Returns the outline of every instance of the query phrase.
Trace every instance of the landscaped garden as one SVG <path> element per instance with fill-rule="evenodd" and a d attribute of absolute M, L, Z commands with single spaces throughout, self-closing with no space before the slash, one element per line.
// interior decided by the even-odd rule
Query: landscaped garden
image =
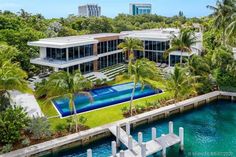
<path fill-rule="evenodd" d="M 233 0 L 226 0 L 218 3 L 215 7 L 209 6 L 213 11 L 213 15 L 201 18 L 187 18 L 183 16 L 178 16 L 170 18 L 154 15 L 131 16 L 125 15 L 120 15 L 114 19 L 110 19 L 105 17 L 97 18 L 88 18 L 71 16 L 63 19 L 45 19 L 41 14 L 33 15 L 21 10 L 20 14 L 15 14 L 8 11 L 0 12 L 0 120 L 0 149 L 1 153 L 5 153 L 9 151 L 45 141 L 109 123 L 152 110 L 195 96 L 210 92 L 216 90 L 235 91 L 236 85 L 236 62 L 232 53 L 232 47 L 235 47 L 236 26 L 235 17 L 236 8 Z M 129 30 L 133 30 L 169 27 L 176 27 L 181 29 L 180 36 L 174 36 L 171 43 L 172 47 L 166 54 L 174 50 L 178 50 L 182 52 L 191 52 L 190 48 L 195 42 L 194 32 L 200 28 L 191 27 L 197 22 L 201 28 L 204 28 L 203 41 L 204 51 L 200 56 L 195 55 L 189 59 L 176 65 L 173 72 L 166 74 L 164 78 L 160 74 L 160 70 L 155 63 L 145 59 L 135 59 L 133 50 L 142 50 L 142 45 L 140 40 L 130 38 L 126 38 L 119 46 L 129 58 L 126 73 L 122 71 L 122 75 L 117 76 L 115 80 L 101 82 L 94 84 L 86 78 L 78 71 L 71 74 L 62 71 L 51 74 L 48 79 L 36 85 L 36 91 L 32 91 L 28 85 L 27 79 L 34 75 L 38 75 L 40 71 L 40 67 L 33 66 L 29 61 L 29 59 L 38 55 L 39 50 L 35 48 L 31 48 L 27 46 L 27 42 L 46 37 L 77 35 L 85 33 L 117 32 Z M 130 101 L 88 112 L 77 114 L 74 101 L 76 94 L 80 94 L 90 96 L 89 90 L 96 87 L 126 83 L 133 82 L 134 86 L 132 89 Z M 29 117 L 24 109 L 17 103 L 15 107 L 10 105 L 10 90 L 15 90 L 24 93 L 33 93 L 36 97 L 45 117 Z M 68 98 L 72 116 L 61 118 L 51 102 L 53 99 L 63 97 Z M 155 89 L 160 89 L 165 92 L 140 99 L 134 99 L 137 84 L 148 85 Z"/>

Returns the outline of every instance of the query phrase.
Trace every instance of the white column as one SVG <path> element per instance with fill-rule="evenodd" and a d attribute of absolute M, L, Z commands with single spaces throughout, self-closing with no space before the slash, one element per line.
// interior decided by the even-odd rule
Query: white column
<path fill-rule="evenodd" d="M 153 127 L 152 130 L 152 140 L 155 140 L 156 138 L 156 128 Z"/>
<path fill-rule="evenodd" d="M 141 146 L 141 157 L 146 157 L 146 143 L 142 143 Z"/>
<path fill-rule="evenodd" d="M 120 139 L 119 141 L 120 137 L 120 126 L 118 124 L 116 127 L 116 141 L 118 148 L 120 145 Z"/>
<path fill-rule="evenodd" d="M 87 157 L 92 157 L 92 151 L 93 150 L 89 149 L 87 151 Z"/>
<path fill-rule="evenodd" d="M 166 157 L 166 147 L 163 147 L 162 152 L 162 157 Z"/>
<path fill-rule="evenodd" d="M 126 131 L 127 135 L 130 135 L 130 123 L 128 121 L 126 124 Z"/>
<path fill-rule="evenodd" d="M 69 61 L 69 52 L 67 47 L 66 50 L 66 61 Z"/>
<path fill-rule="evenodd" d="M 170 66 L 170 57 L 171 55 L 169 53 L 169 68 Z"/>
<path fill-rule="evenodd" d="M 112 156 L 115 157 L 117 152 L 116 146 L 116 142 L 114 141 L 112 141 Z"/>
<path fill-rule="evenodd" d="M 180 144 L 180 151 L 183 151 L 184 149 L 184 128 L 180 127 L 179 130 Z"/>
<path fill-rule="evenodd" d="M 169 133 L 172 134 L 173 132 L 173 122 L 171 120 L 169 123 Z"/>
<path fill-rule="evenodd" d="M 122 149 L 120 152 L 120 157 L 125 157 L 124 151 Z"/>
<path fill-rule="evenodd" d="M 138 135 L 138 141 L 139 145 L 141 145 L 143 141 L 143 136 L 142 132 L 139 132 Z"/>
<path fill-rule="evenodd" d="M 131 150 L 133 149 L 133 141 L 132 136 L 129 136 L 128 139 L 128 149 Z"/>

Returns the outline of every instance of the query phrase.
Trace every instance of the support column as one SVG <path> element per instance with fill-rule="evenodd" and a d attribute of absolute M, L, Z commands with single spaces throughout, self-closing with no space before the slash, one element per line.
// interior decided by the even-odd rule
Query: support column
<path fill-rule="evenodd" d="M 96 72 L 98 71 L 98 60 L 94 60 L 96 61 L 93 61 L 93 71 Z"/>
<path fill-rule="evenodd" d="M 92 151 L 93 150 L 89 149 L 87 151 L 87 157 L 92 157 Z"/>
<path fill-rule="evenodd" d="M 120 157 L 125 157 L 125 154 L 123 150 L 121 150 L 120 153 Z"/>
<path fill-rule="evenodd" d="M 173 122 L 171 120 L 169 123 L 169 134 L 173 134 Z"/>
<path fill-rule="evenodd" d="M 127 135 L 130 135 L 130 123 L 128 121 L 126 124 L 126 131 Z"/>
<path fill-rule="evenodd" d="M 117 150 L 116 147 L 116 142 L 114 141 L 112 141 L 112 156 L 115 157 L 116 157 Z"/>
<path fill-rule="evenodd" d="M 156 138 L 156 128 L 152 128 L 152 140 L 155 140 Z"/>
<path fill-rule="evenodd" d="M 67 47 L 66 50 L 66 61 L 69 61 L 69 52 Z"/>
<path fill-rule="evenodd" d="M 129 150 L 133 150 L 133 140 L 132 136 L 129 136 L 128 139 L 128 148 Z"/>
<path fill-rule="evenodd" d="M 139 132 L 138 135 L 138 142 L 140 146 L 141 146 L 141 145 L 143 141 L 143 136 L 142 132 Z"/>
<path fill-rule="evenodd" d="M 180 151 L 184 151 L 184 128 L 180 127 L 179 130 L 180 144 Z"/>
<path fill-rule="evenodd" d="M 119 141 L 120 137 L 120 126 L 118 124 L 116 127 L 116 139 L 117 147 L 121 146 L 120 145 L 120 139 Z"/>
<path fill-rule="evenodd" d="M 166 147 L 163 147 L 162 152 L 162 157 L 166 157 Z"/>
<path fill-rule="evenodd" d="M 146 143 L 142 143 L 141 146 L 141 157 L 146 157 Z"/>

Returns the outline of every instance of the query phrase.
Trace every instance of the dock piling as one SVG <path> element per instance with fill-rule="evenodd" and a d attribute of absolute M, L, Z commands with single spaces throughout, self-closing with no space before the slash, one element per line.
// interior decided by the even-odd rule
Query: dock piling
<path fill-rule="evenodd" d="M 155 140 L 157 136 L 156 135 L 156 128 L 153 127 L 152 130 L 152 140 Z"/>
<path fill-rule="evenodd" d="M 128 121 L 126 124 L 126 132 L 129 136 L 130 134 L 130 123 Z"/>
<path fill-rule="evenodd" d="M 179 130 L 180 144 L 180 151 L 184 151 L 184 128 L 182 127 L 180 127 Z"/>
<path fill-rule="evenodd" d="M 143 136 L 142 132 L 139 132 L 138 135 L 138 142 L 140 146 L 141 146 L 141 145 L 143 141 Z"/>
<path fill-rule="evenodd" d="M 125 154 L 123 150 L 121 150 L 120 153 L 120 157 L 125 157 Z"/>
<path fill-rule="evenodd" d="M 120 145 L 120 139 L 119 141 L 120 137 L 120 126 L 118 124 L 116 127 L 116 143 L 118 148 Z"/>
<path fill-rule="evenodd" d="M 162 157 L 166 157 L 166 147 L 163 147 L 162 152 Z"/>
<path fill-rule="evenodd" d="M 172 134 L 173 132 L 173 122 L 171 120 L 169 123 L 169 133 Z"/>
<path fill-rule="evenodd" d="M 132 136 L 129 136 L 128 139 L 128 149 L 131 150 L 133 149 L 133 140 Z"/>
<path fill-rule="evenodd" d="M 115 157 L 116 157 L 117 150 L 116 146 L 117 148 L 116 143 L 115 141 L 112 141 L 112 156 Z"/>
<path fill-rule="evenodd" d="M 92 157 L 92 149 L 88 149 L 87 152 L 87 157 Z"/>
<path fill-rule="evenodd" d="M 141 157 L 146 157 L 146 143 L 142 143 L 141 146 Z"/>

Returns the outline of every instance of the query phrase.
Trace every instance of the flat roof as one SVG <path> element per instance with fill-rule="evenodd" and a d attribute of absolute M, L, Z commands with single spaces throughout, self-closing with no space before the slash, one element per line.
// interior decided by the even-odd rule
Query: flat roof
<path fill-rule="evenodd" d="M 119 36 L 121 34 L 115 33 L 101 33 L 99 34 L 92 34 L 76 36 L 61 37 L 49 38 L 41 39 L 38 41 L 36 41 L 28 42 L 28 45 L 32 46 L 45 47 L 60 48 L 64 48 L 76 46 L 92 44 L 98 43 L 98 38 L 109 37 L 115 36 Z"/>

